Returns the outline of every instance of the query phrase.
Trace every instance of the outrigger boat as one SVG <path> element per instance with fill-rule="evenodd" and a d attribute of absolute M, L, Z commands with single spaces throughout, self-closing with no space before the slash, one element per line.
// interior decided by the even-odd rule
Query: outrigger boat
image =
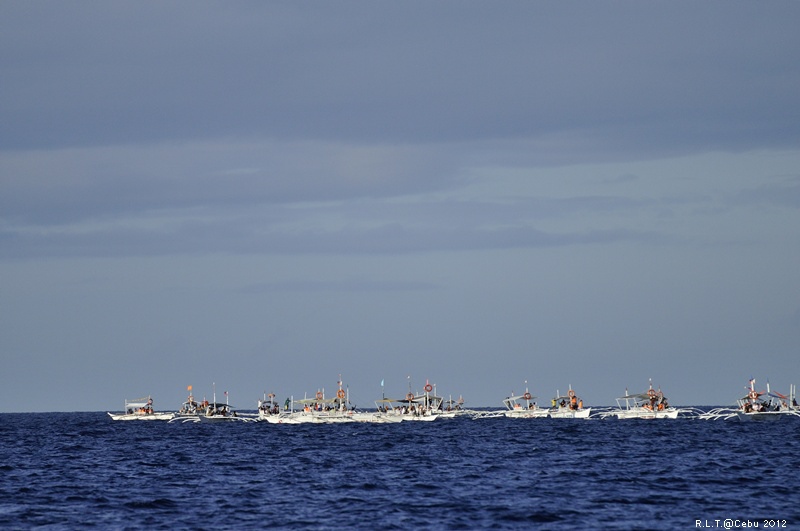
<path fill-rule="evenodd" d="M 440 415 L 439 408 L 431 405 L 431 398 L 424 395 L 416 395 L 413 393 L 408 393 L 405 398 L 401 399 L 389 398 L 383 398 L 375 401 L 378 411 L 378 422 L 422 421 L 427 422 L 436 420 Z"/>
<path fill-rule="evenodd" d="M 306 398 L 296 401 L 303 406 L 303 409 L 293 414 L 293 417 L 300 423 L 306 422 L 321 423 L 348 422 L 352 422 L 353 411 L 347 410 L 346 393 L 343 389 L 339 389 L 336 396 L 332 398 L 325 397 L 324 391 L 318 391 L 314 398 Z"/>
<path fill-rule="evenodd" d="M 204 422 L 253 421 L 257 419 L 252 415 L 247 415 L 239 414 L 234 407 L 229 404 L 227 391 L 224 392 L 226 403 L 218 403 L 216 399 L 215 384 L 212 384 L 214 389 L 213 394 L 213 398 L 211 402 L 205 400 L 200 403 L 194 402 L 194 397 L 190 394 L 187 400 L 179 413 L 173 420 L 184 422 Z M 188 390 L 191 392 L 191 385 Z"/>
<path fill-rule="evenodd" d="M 468 410 L 463 407 L 465 402 L 462 395 L 458 400 L 453 400 L 452 396 L 447 400 L 443 401 L 441 404 L 441 411 L 440 416 L 443 418 L 454 418 L 458 416 L 474 414 L 474 412 Z"/>
<path fill-rule="evenodd" d="M 755 386 L 755 379 L 749 380 L 749 390 L 747 395 L 737 401 L 738 407 L 736 414 L 739 421 L 762 420 L 775 420 L 786 414 L 800 416 L 800 414 L 794 394 L 796 389 L 791 385 L 789 396 L 785 396 L 780 393 L 770 391 L 769 381 L 767 383 L 767 391 L 756 391 Z"/>
<path fill-rule="evenodd" d="M 298 424 L 304 422 L 299 416 L 299 412 L 295 411 L 293 406 L 295 402 L 293 397 L 286 398 L 282 411 L 279 405 L 275 400 L 276 396 L 273 392 L 264 396 L 264 399 L 258 401 L 257 416 L 257 420 L 274 424 Z"/>
<path fill-rule="evenodd" d="M 751 379 L 745 388 L 748 392 L 745 396 L 737 400 L 737 408 L 725 407 L 712 409 L 699 415 L 698 418 L 706 420 L 737 420 L 741 421 L 762 420 L 775 420 L 787 415 L 800 416 L 800 408 L 797 404 L 796 397 L 796 387 L 791 384 L 788 396 L 771 390 L 768 382 L 766 391 L 757 391 L 755 387 L 755 380 Z"/>
<path fill-rule="evenodd" d="M 546 418 L 549 414 L 549 410 L 544 408 L 540 408 L 535 401 L 536 397 L 531 395 L 526 385 L 525 392 L 521 395 L 515 396 L 512 390 L 512 396 L 506 397 L 503 402 L 507 409 L 503 413 L 504 416 L 510 418 Z"/>
<path fill-rule="evenodd" d="M 227 403 L 210 402 L 204 414 L 197 417 L 199 421 L 204 422 L 245 421 L 253 421 L 256 419 L 240 415 L 235 409 Z"/>
<path fill-rule="evenodd" d="M 288 406 L 292 399 L 287 399 L 287 412 L 282 412 L 279 405 L 275 400 L 276 395 L 273 393 L 265 394 L 263 400 L 259 400 L 257 405 L 258 417 L 257 417 L 259 421 L 276 422 L 282 415 L 285 417 L 289 416 Z"/>
<path fill-rule="evenodd" d="M 669 406 L 667 398 L 660 389 L 654 389 L 651 380 L 649 388 L 645 393 L 630 395 L 626 389 L 625 395 L 616 399 L 618 409 L 604 413 L 602 417 L 616 416 L 619 419 L 676 419 L 681 411 L 673 407 Z"/>
<path fill-rule="evenodd" d="M 551 402 L 551 407 L 548 413 L 551 418 L 579 418 L 584 419 L 589 418 L 591 412 L 591 408 L 584 408 L 582 399 L 578 397 L 570 385 L 567 395 L 563 396 L 557 391 L 556 395 Z"/>
<path fill-rule="evenodd" d="M 208 401 L 205 398 L 201 401 L 196 401 L 192 393 L 192 384 L 186 387 L 189 394 L 186 400 L 181 406 L 170 422 L 199 422 L 201 416 L 205 416 L 210 405 Z"/>
<path fill-rule="evenodd" d="M 336 394 L 332 398 L 326 397 L 324 389 L 318 390 L 312 398 L 304 398 L 299 400 L 287 399 L 284 412 L 280 412 L 272 394 L 269 401 L 259 402 L 259 420 L 275 423 L 297 424 L 306 423 L 374 422 L 376 422 L 375 413 L 367 413 L 356 411 L 354 407 L 349 407 L 349 391 L 344 389 L 340 375 Z M 302 408 L 296 411 L 294 409 L 294 404 L 300 404 Z M 288 409 L 291 404 L 292 410 Z"/>
<path fill-rule="evenodd" d="M 176 415 L 177 418 L 195 417 L 205 414 L 209 404 L 207 400 L 196 402 L 192 392 L 192 384 L 186 387 L 189 394 L 186 401 L 181 406 Z"/>
<path fill-rule="evenodd" d="M 796 385 L 790 385 L 789 394 L 786 398 L 787 398 L 787 409 L 796 413 L 800 414 L 800 406 L 797 401 L 796 396 Z"/>
<path fill-rule="evenodd" d="M 226 402 L 224 404 L 216 402 L 216 394 L 214 387 L 213 400 L 206 408 L 205 413 L 198 417 L 201 422 L 227 422 L 234 421 L 251 422 L 258 419 L 253 414 L 246 415 L 238 413 L 234 407 L 229 404 L 229 396 L 227 391 L 224 392 Z"/>
<path fill-rule="evenodd" d="M 377 422 L 422 421 L 429 422 L 435 420 L 441 415 L 443 398 L 435 395 L 433 385 L 426 381 L 423 393 L 416 393 L 411 392 L 409 383 L 409 391 L 403 399 L 389 398 L 384 397 L 375 401 L 378 411 Z"/>
<path fill-rule="evenodd" d="M 153 399 L 148 395 L 147 397 L 131 400 L 125 399 L 124 404 L 124 409 L 125 413 L 119 414 L 108 413 L 112 420 L 117 421 L 148 420 L 169 420 L 174 417 L 174 413 L 168 412 L 156 412 L 153 408 Z"/>

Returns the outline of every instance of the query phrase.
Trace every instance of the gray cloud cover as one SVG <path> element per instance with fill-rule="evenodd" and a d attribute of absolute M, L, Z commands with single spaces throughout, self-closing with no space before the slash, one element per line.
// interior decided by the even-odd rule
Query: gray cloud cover
<path fill-rule="evenodd" d="M 39 380 L 34 367 L 54 364 L 83 383 L 74 408 L 110 408 L 123 394 L 158 393 L 177 406 L 182 388 L 226 377 L 254 401 L 280 365 L 287 394 L 345 371 L 362 389 L 394 376 L 402 386 L 411 364 L 452 385 L 481 405 L 497 404 L 525 373 L 534 386 L 564 387 L 568 378 L 602 402 L 651 376 L 675 387 L 674 402 L 726 402 L 750 376 L 796 378 L 781 368 L 793 360 L 798 338 L 798 191 L 800 8 L 796 2 L 545 3 L 411 2 L 74 3 L 13 1 L 0 4 L 0 286 L 3 295 L 1 349 L 10 371 L 0 383 L 16 397 L 4 406 L 13 410 L 48 408 L 29 389 L 68 390 L 55 376 Z M 133 355 L 164 365 L 158 375 L 113 370 Z M 232 367 L 213 374 L 179 362 L 216 360 L 224 351 Z"/>

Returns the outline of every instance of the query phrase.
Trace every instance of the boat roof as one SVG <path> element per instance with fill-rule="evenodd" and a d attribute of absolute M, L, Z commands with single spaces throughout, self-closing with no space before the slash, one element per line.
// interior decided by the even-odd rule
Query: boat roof
<path fill-rule="evenodd" d="M 413 399 L 403 398 L 383 398 L 375 400 L 376 404 L 404 403 L 417 403 L 422 401 L 425 399 L 425 395 L 416 395 Z M 438 397 L 429 396 L 429 399 L 440 398 Z"/>
<path fill-rule="evenodd" d="M 146 397 L 142 398 L 138 398 L 129 400 L 130 399 L 125 399 L 125 403 L 126 407 L 144 407 L 150 405 L 152 405 L 152 401 L 151 397 Z"/>
<path fill-rule="evenodd" d="M 521 395 L 517 396 L 511 396 L 504 399 L 504 401 L 509 401 L 518 400 L 522 399 L 522 400 L 526 399 L 524 395 Z M 532 396 L 527 400 L 532 400 L 538 398 L 537 396 Z"/>
<path fill-rule="evenodd" d="M 561 399 L 567 400 L 571 400 L 571 398 L 573 398 L 568 395 L 562 395 L 554 397 L 554 400 L 563 400 Z M 575 396 L 577 398 L 578 398 L 576 394 Z"/>
<path fill-rule="evenodd" d="M 626 396 L 621 396 L 616 399 L 618 400 L 630 399 L 643 400 L 648 400 L 650 399 L 649 395 L 645 392 L 646 393 L 630 394 Z M 666 398 L 664 394 L 659 391 L 656 396 L 660 396 L 661 397 Z"/>
<path fill-rule="evenodd" d="M 750 399 L 749 392 L 748 394 L 741 398 L 740 400 L 746 400 Z M 768 394 L 766 393 L 757 393 L 757 398 L 759 398 L 762 396 Z"/>
<path fill-rule="evenodd" d="M 235 409 L 234 405 L 224 403 L 214 402 L 210 402 L 209 401 L 208 406 L 214 408 L 219 408 L 226 407 L 230 409 Z"/>
<path fill-rule="evenodd" d="M 311 398 L 307 398 L 296 400 L 295 402 L 303 404 L 324 403 L 331 404 L 341 400 L 337 396 L 332 398 L 325 398 L 321 399 Z"/>

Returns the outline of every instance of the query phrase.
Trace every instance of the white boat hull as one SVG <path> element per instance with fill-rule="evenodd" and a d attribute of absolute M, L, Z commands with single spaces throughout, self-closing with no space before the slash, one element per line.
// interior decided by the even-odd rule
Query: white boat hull
<path fill-rule="evenodd" d="M 516 409 L 504 411 L 504 416 L 508 418 L 546 418 L 549 414 L 549 410 L 540 408 L 534 409 Z"/>
<path fill-rule="evenodd" d="M 354 422 L 373 423 L 397 423 L 403 420 L 402 416 L 396 415 L 388 415 L 384 413 L 365 412 L 354 413 L 352 419 Z"/>
<path fill-rule="evenodd" d="M 552 418 L 572 418 L 585 419 L 589 418 L 591 412 L 591 408 L 588 408 L 576 410 L 572 410 L 568 408 L 561 408 L 557 410 L 550 410 L 548 415 Z"/>
<path fill-rule="evenodd" d="M 631 419 L 643 419 L 647 420 L 658 419 L 677 419 L 679 411 L 677 409 L 669 408 L 662 411 L 656 411 L 645 408 L 636 407 L 636 408 L 627 409 L 614 412 L 613 415 L 622 420 Z"/>
<path fill-rule="evenodd" d="M 306 412 L 302 411 L 293 413 L 274 415 L 265 415 L 259 416 L 259 421 L 265 421 L 272 424 L 293 424 L 316 423 L 321 424 L 350 422 L 373 423 L 396 423 L 405 420 L 412 420 L 411 415 L 397 415 L 390 413 L 358 412 L 334 413 L 326 413 Z M 426 420 L 434 420 L 434 416 Z"/>
<path fill-rule="evenodd" d="M 280 415 L 274 415 L 266 417 L 262 417 L 258 420 L 265 421 L 271 424 L 300 424 L 301 422 L 291 414 L 282 414 Z"/>
<path fill-rule="evenodd" d="M 742 411 L 737 411 L 736 415 L 739 421 L 747 422 L 752 421 L 770 421 L 777 420 L 785 413 L 781 411 L 757 412 L 752 412 L 746 413 Z"/>
<path fill-rule="evenodd" d="M 109 412 L 108 414 L 112 420 L 117 421 L 167 421 L 172 419 L 175 415 L 174 413 L 156 413 L 142 414 L 138 413 L 126 414 L 113 414 Z"/>

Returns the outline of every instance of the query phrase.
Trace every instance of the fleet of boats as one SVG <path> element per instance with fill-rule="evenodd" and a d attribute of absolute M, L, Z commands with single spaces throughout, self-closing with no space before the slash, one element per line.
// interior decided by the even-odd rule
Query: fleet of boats
<path fill-rule="evenodd" d="M 465 416 L 474 419 L 501 417 L 517 419 L 551 418 L 556 419 L 662 419 L 695 418 L 709 420 L 773 420 L 789 416 L 800 417 L 800 410 L 796 398 L 796 387 L 792 385 L 787 395 L 773 391 L 767 382 L 766 390 L 757 391 L 754 378 L 749 381 L 746 395 L 738 400 L 735 407 L 715 408 L 707 411 L 696 408 L 678 408 L 671 406 L 660 388 L 654 388 L 651 380 L 647 390 L 641 393 L 630 394 L 626 388 L 624 395 L 616 399 L 617 407 L 607 408 L 585 407 L 583 399 L 569 385 L 566 395 L 557 390 L 548 407 L 540 407 L 525 382 L 525 392 L 518 394 L 512 393 L 502 401 L 505 410 L 465 410 L 463 397 L 445 399 L 437 394 L 436 387 L 427 381 L 421 391 L 413 392 L 409 381 L 409 392 L 403 398 L 388 398 L 384 395 L 374 401 L 374 410 L 359 410 L 350 400 L 349 389 L 344 386 L 340 375 L 334 395 L 327 395 L 324 388 L 300 399 L 288 398 L 281 404 L 274 393 L 264 394 L 263 400 L 258 400 L 256 412 L 240 412 L 229 403 L 227 390 L 224 394 L 225 402 L 217 402 L 215 384 L 211 401 L 195 399 L 190 385 L 187 399 L 176 412 L 155 412 L 151 396 L 132 400 L 125 400 L 123 413 L 107 413 L 115 421 L 144 420 L 163 420 L 171 422 L 265 422 L 275 424 L 324 424 L 348 422 L 379 423 L 395 423 L 405 421 L 431 422 L 436 420 Z"/>

